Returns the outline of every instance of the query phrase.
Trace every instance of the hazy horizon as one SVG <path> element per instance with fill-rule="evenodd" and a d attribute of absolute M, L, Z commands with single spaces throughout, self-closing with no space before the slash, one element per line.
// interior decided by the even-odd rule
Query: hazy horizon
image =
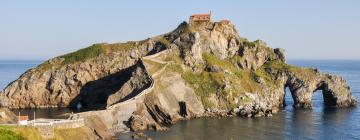
<path fill-rule="evenodd" d="M 360 1 L 351 0 L 343 1 L 312 1 L 308 0 L 297 2 L 254 1 L 250 2 L 231 1 L 223 2 L 201 2 L 191 1 L 171 2 L 161 1 L 157 3 L 150 1 L 87 1 L 83 0 L 73 1 L 68 0 L 55 2 L 43 1 L 6 1 L 0 1 L 0 16 L 2 20 L 0 24 L 0 49 L 0 60 L 30 60 L 41 61 L 86 47 L 95 43 L 106 42 L 110 43 L 144 39 L 174 30 L 182 21 L 187 21 L 190 14 L 213 12 L 213 20 L 229 19 L 235 24 L 241 37 L 245 37 L 252 41 L 258 39 L 264 40 L 271 48 L 282 48 L 286 49 L 286 55 L 289 60 L 360 60 L 360 46 L 357 40 L 360 34 Z"/>

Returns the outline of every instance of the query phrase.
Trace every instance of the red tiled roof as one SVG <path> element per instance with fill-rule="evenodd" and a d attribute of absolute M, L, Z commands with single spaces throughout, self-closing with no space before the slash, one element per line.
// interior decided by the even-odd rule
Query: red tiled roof
<path fill-rule="evenodd" d="M 28 120 L 28 116 L 19 116 L 19 120 L 20 118 L 19 122 L 20 121 Z"/>
<path fill-rule="evenodd" d="M 191 15 L 191 17 L 198 16 L 210 16 L 210 14 L 193 14 L 195 15 Z"/>

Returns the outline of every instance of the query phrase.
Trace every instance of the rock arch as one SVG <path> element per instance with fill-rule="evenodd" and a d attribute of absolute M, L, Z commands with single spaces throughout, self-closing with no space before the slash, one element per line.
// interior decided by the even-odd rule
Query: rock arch
<path fill-rule="evenodd" d="M 293 73 L 290 73 L 286 76 L 288 77 L 284 85 L 284 90 L 289 87 L 292 97 L 294 101 L 294 108 L 312 108 L 312 99 L 314 92 L 320 90 L 322 91 L 324 103 L 326 107 L 344 107 L 355 106 L 356 102 L 355 98 L 351 95 L 351 91 L 349 86 L 347 85 L 345 80 L 341 77 L 327 74 L 316 73 L 316 75 L 311 77 L 307 77 L 305 78 Z"/>

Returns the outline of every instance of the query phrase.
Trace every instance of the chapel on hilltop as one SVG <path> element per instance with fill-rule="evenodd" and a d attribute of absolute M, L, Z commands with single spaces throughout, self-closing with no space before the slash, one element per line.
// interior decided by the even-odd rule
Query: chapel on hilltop
<path fill-rule="evenodd" d="M 195 14 L 190 16 L 189 21 L 190 25 L 191 23 L 200 22 L 211 22 L 211 10 L 209 14 Z"/>
<path fill-rule="evenodd" d="M 190 16 L 189 21 L 190 24 L 195 23 L 203 22 L 208 23 L 206 22 L 211 22 L 211 13 L 212 15 L 211 10 L 209 14 L 195 14 Z M 220 23 L 225 24 L 229 24 L 231 23 L 230 20 L 224 19 L 226 20 L 221 20 Z"/>

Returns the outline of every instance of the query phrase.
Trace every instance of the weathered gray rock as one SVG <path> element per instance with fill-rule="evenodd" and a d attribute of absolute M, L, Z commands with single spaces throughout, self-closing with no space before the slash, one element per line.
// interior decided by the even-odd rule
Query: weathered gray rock
<path fill-rule="evenodd" d="M 145 69 L 143 66 L 139 66 L 135 68 L 135 69 L 132 73 L 131 78 L 125 83 L 122 86 L 118 91 L 110 95 L 107 100 L 107 106 L 110 106 L 119 102 L 124 101 L 133 97 L 140 93 L 145 88 L 149 86 L 151 81 L 150 80 L 148 77 L 144 76 L 146 73 Z"/>
<path fill-rule="evenodd" d="M 294 106 L 302 108 L 311 108 L 312 104 L 312 97 L 315 91 L 321 90 L 323 95 L 325 105 L 328 106 L 347 107 L 351 106 L 355 106 L 356 102 L 355 97 L 351 96 L 351 92 L 349 87 L 344 79 L 338 76 L 320 73 L 313 71 L 315 75 L 311 80 L 305 81 L 300 78 L 295 74 L 289 74 L 289 78 L 287 82 L 294 98 L 294 102 L 295 102 Z"/>
<path fill-rule="evenodd" d="M 23 74 L 15 81 L 11 83 L 5 88 L 0 96 L 0 106 L 12 108 L 36 108 L 63 107 L 76 106 L 77 103 L 81 101 L 85 106 L 102 107 L 106 106 L 107 97 L 118 91 L 127 80 L 131 77 L 131 73 L 140 57 L 144 56 L 152 50 L 147 48 L 154 48 L 155 42 L 150 40 L 131 48 L 124 49 L 123 51 L 114 51 L 101 54 L 97 57 L 74 63 L 65 65 L 59 67 L 64 60 L 61 56 L 50 60 L 35 68 L 29 70 Z M 109 44 L 115 47 L 123 47 L 116 44 Z M 104 43 L 104 48 L 108 45 Z M 52 65 L 48 67 L 47 65 Z"/>

